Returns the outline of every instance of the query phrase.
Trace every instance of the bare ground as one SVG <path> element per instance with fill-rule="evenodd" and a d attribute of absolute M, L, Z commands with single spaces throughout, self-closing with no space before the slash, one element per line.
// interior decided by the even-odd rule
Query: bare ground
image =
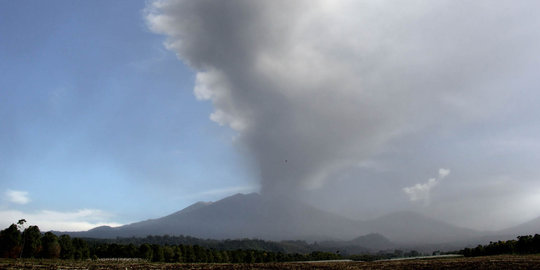
<path fill-rule="evenodd" d="M 204 263 L 196 264 L 145 263 L 124 261 L 114 262 L 74 261 L 48 260 L 18 260 L 0 259 L 0 269 L 86 269 L 90 270 L 105 269 L 129 269 L 133 270 L 146 269 L 201 269 L 218 270 L 233 269 L 237 270 L 252 269 L 270 270 L 279 269 L 291 270 L 312 269 L 345 269 L 349 270 L 360 269 L 540 269 L 540 255 L 528 255 L 524 256 L 516 255 L 502 255 L 498 256 L 492 256 L 469 258 L 422 259 L 398 261 L 356 262 L 331 262 L 309 263 L 268 263 L 246 264 L 208 264 Z"/>

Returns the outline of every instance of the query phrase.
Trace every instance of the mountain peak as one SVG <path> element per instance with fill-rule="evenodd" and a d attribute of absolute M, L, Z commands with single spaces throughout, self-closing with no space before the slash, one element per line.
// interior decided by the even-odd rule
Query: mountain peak
<path fill-rule="evenodd" d="M 241 193 L 237 193 L 233 195 L 226 197 L 218 201 L 216 201 L 216 203 L 219 202 L 231 200 L 242 200 L 259 198 L 260 196 L 260 194 L 254 192 L 252 193 L 246 193 L 248 194 Z"/>
<path fill-rule="evenodd" d="M 193 211 L 194 211 L 201 208 L 212 204 L 214 202 L 209 202 L 199 201 L 173 214 L 174 215 L 180 214 L 183 213 L 187 213 Z"/>

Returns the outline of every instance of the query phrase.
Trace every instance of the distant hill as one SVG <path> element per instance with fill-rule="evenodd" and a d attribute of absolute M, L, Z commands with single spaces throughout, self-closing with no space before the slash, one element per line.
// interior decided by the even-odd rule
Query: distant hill
<path fill-rule="evenodd" d="M 456 242 L 477 237 L 481 234 L 475 230 L 463 228 L 443 222 L 442 221 L 427 217 L 415 212 L 407 211 L 403 211 L 390 214 L 365 222 L 366 229 L 370 231 L 379 233 L 389 238 L 394 242 L 401 244 L 422 244 L 437 243 Z"/>
<path fill-rule="evenodd" d="M 523 223 L 519 225 L 498 231 L 497 234 L 507 235 L 511 235 L 515 237 L 519 235 L 529 235 L 540 234 L 540 217 L 539 217 L 530 221 Z"/>
<path fill-rule="evenodd" d="M 377 233 L 373 233 L 361 236 L 360 236 L 352 240 L 347 242 L 351 245 L 365 247 L 369 248 L 373 250 L 383 250 L 390 249 L 396 247 L 396 244 L 391 242 L 389 239 L 382 235 Z"/>
<path fill-rule="evenodd" d="M 398 246 L 382 235 L 376 233 L 372 233 L 366 235 L 360 236 L 348 241 L 325 241 L 318 243 L 320 250 L 327 251 L 337 250 L 344 251 L 350 254 L 357 254 L 373 252 L 377 252 L 383 250 L 390 250 L 396 248 Z"/>

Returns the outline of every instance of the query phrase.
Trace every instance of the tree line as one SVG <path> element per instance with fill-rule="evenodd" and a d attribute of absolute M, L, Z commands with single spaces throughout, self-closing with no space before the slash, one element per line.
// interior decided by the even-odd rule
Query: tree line
<path fill-rule="evenodd" d="M 458 252 L 466 257 L 481 256 L 493 255 L 508 254 L 535 254 L 540 253 L 540 234 L 535 234 L 534 236 L 530 235 L 522 236 L 518 236 L 517 240 L 499 241 L 495 242 L 491 242 L 487 245 L 479 245 L 474 248 L 466 248 Z"/>
<path fill-rule="evenodd" d="M 275 252 L 257 249 L 236 249 L 232 250 L 208 248 L 197 245 L 171 244 L 156 244 L 142 243 L 138 244 L 130 243 L 123 244 L 95 241 L 78 238 L 72 238 L 68 235 L 58 236 L 51 232 L 41 233 L 37 226 L 31 226 L 24 228 L 22 220 L 17 225 L 13 224 L 0 232 L 0 256 L 6 258 L 37 258 L 60 259 L 77 259 L 75 260 L 106 258 L 136 258 L 156 262 L 175 262 L 196 263 L 200 262 L 211 263 L 244 263 L 297 261 L 342 259 L 341 255 L 329 252 L 315 251 L 308 253 L 293 253 Z M 255 242 L 261 244 L 263 242 Z"/>
<path fill-rule="evenodd" d="M 304 241 L 289 241 L 275 242 L 256 239 L 228 239 L 224 240 L 204 239 L 181 235 L 177 236 L 163 235 L 151 235 L 144 237 L 119 237 L 112 239 L 86 239 L 90 243 L 100 243 L 133 244 L 137 245 L 146 244 L 169 245 L 171 246 L 178 245 L 189 245 L 194 246 L 196 245 L 210 249 L 223 250 L 234 250 L 238 249 L 257 250 L 262 250 L 274 252 L 293 253 L 308 253 L 315 250 L 310 245 Z"/>
<path fill-rule="evenodd" d="M 86 259 L 90 257 L 91 251 L 86 241 L 79 238 L 72 238 L 66 234 L 59 237 L 51 232 L 41 233 L 38 226 L 30 226 L 21 233 L 20 229 L 22 224 L 17 225 L 13 224 L 0 232 L 0 256 L 6 258 L 50 258 L 73 259 Z"/>

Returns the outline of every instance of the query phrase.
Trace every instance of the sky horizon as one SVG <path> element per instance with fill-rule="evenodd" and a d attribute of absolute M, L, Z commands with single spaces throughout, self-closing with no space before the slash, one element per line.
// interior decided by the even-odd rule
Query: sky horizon
<path fill-rule="evenodd" d="M 408 4 L 361 1 L 226 1 L 63 1 L 0 1 L 0 227 L 6 227 L 22 218 L 44 230 L 71 231 L 84 230 L 103 225 L 116 226 L 168 215 L 199 201 L 215 201 L 237 193 L 283 194 L 349 218 L 366 220 L 397 211 L 414 211 L 452 224 L 478 230 L 499 230 L 540 217 L 540 117 L 540 77 L 536 75 L 540 69 L 540 20 L 534 12 L 540 5 L 534 1 L 465 2 L 457 1 L 415 1 Z"/>

